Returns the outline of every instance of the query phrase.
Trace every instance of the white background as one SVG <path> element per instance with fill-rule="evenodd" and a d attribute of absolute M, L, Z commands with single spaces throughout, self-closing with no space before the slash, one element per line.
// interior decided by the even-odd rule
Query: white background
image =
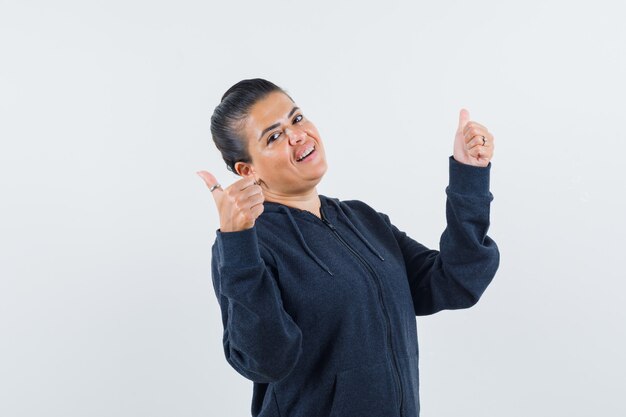
<path fill-rule="evenodd" d="M 234 181 L 211 140 L 208 119 L 226 89 L 243 78 L 264 77 L 286 89 L 322 133 L 330 167 L 318 190 L 323 195 L 366 201 L 421 243 L 436 248 L 445 224 L 445 189 L 459 109 L 466 106 L 472 119 L 488 127 L 497 139 L 491 173 L 492 206 L 490 234 L 501 250 L 501 265 L 493 282 L 476 307 L 418 318 L 422 416 L 625 416 L 626 369 L 625 196 L 626 33 L 623 2 L 503 1 L 331 1 L 74 1 L 0 1 L 0 415 L 8 417 L 161 416 L 249 416 L 252 384 L 229 366 L 224 357 L 219 306 L 211 284 L 210 251 L 219 224 L 213 199 L 195 171 L 209 169 L 226 185 Z"/>

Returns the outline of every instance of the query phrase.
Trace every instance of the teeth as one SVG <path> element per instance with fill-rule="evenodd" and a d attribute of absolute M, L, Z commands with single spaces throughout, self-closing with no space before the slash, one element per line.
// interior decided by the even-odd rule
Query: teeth
<path fill-rule="evenodd" d="M 299 161 L 303 160 L 303 159 L 311 153 L 314 149 L 313 145 L 312 147 L 308 148 L 302 155 L 298 160 Z"/>

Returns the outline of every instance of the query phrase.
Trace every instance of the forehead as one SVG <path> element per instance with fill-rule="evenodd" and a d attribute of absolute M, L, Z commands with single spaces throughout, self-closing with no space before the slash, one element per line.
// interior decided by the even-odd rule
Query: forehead
<path fill-rule="evenodd" d="M 247 119 L 247 129 L 250 133 L 258 135 L 264 129 L 275 123 L 279 122 L 288 115 L 291 110 L 295 105 L 287 95 L 278 91 L 269 94 L 265 97 L 254 104 L 250 109 Z"/>

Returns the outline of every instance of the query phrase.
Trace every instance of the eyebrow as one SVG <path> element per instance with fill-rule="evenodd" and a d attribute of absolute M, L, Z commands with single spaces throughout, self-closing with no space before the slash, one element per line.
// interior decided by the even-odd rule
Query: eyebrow
<path fill-rule="evenodd" d="M 275 123 L 268 127 L 263 130 L 258 140 L 261 140 L 264 135 L 269 131 L 279 126 L 281 124 L 279 123 Z M 297 107 L 292 108 L 287 117 L 288 118 L 290 118 L 296 110 L 299 110 L 299 107 L 295 106 Z"/>

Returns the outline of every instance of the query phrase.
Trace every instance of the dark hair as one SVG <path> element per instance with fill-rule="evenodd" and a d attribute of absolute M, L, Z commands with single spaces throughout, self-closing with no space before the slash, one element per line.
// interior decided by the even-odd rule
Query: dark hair
<path fill-rule="evenodd" d="M 241 80 L 228 89 L 223 95 L 220 103 L 215 109 L 211 118 L 211 132 L 213 140 L 227 165 L 227 169 L 236 174 L 235 163 L 240 161 L 250 163 L 251 159 L 247 147 L 247 141 L 242 133 L 244 123 L 252 106 L 272 92 L 279 91 L 291 98 L 282 88 L 271 82 L 260 78 Z"/>

